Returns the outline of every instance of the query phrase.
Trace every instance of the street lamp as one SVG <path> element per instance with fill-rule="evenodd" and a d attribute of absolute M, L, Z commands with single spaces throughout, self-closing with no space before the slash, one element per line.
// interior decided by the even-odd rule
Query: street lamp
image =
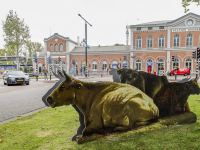
<path fill-rule="evenodd" d="M 87 25 L 88 23 L 91 27 L 92 25 L 85 20 L 79 13 L 78 16 L 80 16 L 85 22 L 85 42 L 86 40 L 85 44 L 86 42 L 85 53 L 86 66 L 86 70 L 85 77 L 87 77 L 88 68 L 87 67 Z"/>

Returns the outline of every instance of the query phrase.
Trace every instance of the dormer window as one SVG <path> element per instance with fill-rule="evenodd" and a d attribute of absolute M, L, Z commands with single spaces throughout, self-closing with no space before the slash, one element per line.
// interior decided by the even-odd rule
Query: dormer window
<path fill-rule="evenodd" d="M 137 31 L 140 31 L 141 29 L 141 27 L 137 27 Z"/>
<path fill-rule="evenodd" d="M 152 27 L 148 27 L 148 30 L 152 30 L 153 28 Z"/>
<path fill-rule="evenodd" d="M 164 26 L 159 26 L 159 29 L 164 29 Z"/>

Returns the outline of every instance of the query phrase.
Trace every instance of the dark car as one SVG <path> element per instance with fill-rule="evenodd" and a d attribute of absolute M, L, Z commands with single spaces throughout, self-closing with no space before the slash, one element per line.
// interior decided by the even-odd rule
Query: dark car
<path fill-rule="evenodd" d="M 29 77 L 39 76 L 38 75 L 38 73 L 36 72 L 29 72 L 28 75 L 29 73 Z"/>
<path fill-rule="evenodd" d="M 13 70 L 6 70 L 3 75 L 3 81 L 5 86 L 7 83 L 7 87 L 8 86 L 12 84 L 24 84 L 29 85 L 29 76 L 25 75 L 23 71 Z"/>

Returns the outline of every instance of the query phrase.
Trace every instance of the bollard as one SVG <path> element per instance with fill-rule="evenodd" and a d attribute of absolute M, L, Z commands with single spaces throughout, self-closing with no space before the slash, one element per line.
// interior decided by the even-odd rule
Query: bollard
<path fill-rule="evenodd" d="M 50 76 L 50 82 L 51 80 L 51 74 Z"/>

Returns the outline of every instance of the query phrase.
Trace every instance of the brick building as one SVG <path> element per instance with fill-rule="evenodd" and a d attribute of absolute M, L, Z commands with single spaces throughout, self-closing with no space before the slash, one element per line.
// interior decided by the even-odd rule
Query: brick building
<path fill-rule="evenodd" d="M 192 52 L 195 51 L 198 46 L 200 46 L 200 16 L 193 13 L 189 13 L 179 18 L 174 20 L 158 21 L 134 25 L 130 25 L 130 41 L 131 41 L 129 46 L 91 46 L 88 50 L 88 55 L 87 60 L 89 68 L 89 73 L 94 73 L 98 72 L 105 71 L 108 66 L 116 67 L 116 64 L 121 63 L 122 66 L 126 64 L 124 60 L 124 55 L 128 55 L 128 67 L 132 68 L 136 68 L 139 70 L 146 71 L 150 68 L 152 72 L 157 72 L 159 68 L 159 70 L 164 70 L 164 72 L 170 71 L 175 67 L 175 63 L 171 61 L 172 56 L 177 54 L 178 62 L 178 67 L 187 67 L 191 68 L 191 72 L 196 72 L 196 61 L 192 57 Z M 85 48 L 82 43 L 80 43 L 78 37 L 76 42 L 72 40 L 68 37 L 64 37 L 56 33 L 50 37 L 44 39 L 45 52 L 49 51 L 53 58 L 53 69 L 55 72 L 58 68 L 58 56 L 62 57 L 61 58 L 61 69 L 63 69 L 69 73 L 72 67 L 72 59 L 75 59 L 76 63 L 76 68 L 80 74 L 80 69 L 84 69 L 85 59 Z M 46 54 L 42 54 L 38 62 L 38 67 L 44 68 L 43 64 L 45 64 L 46 58 Z"/>

